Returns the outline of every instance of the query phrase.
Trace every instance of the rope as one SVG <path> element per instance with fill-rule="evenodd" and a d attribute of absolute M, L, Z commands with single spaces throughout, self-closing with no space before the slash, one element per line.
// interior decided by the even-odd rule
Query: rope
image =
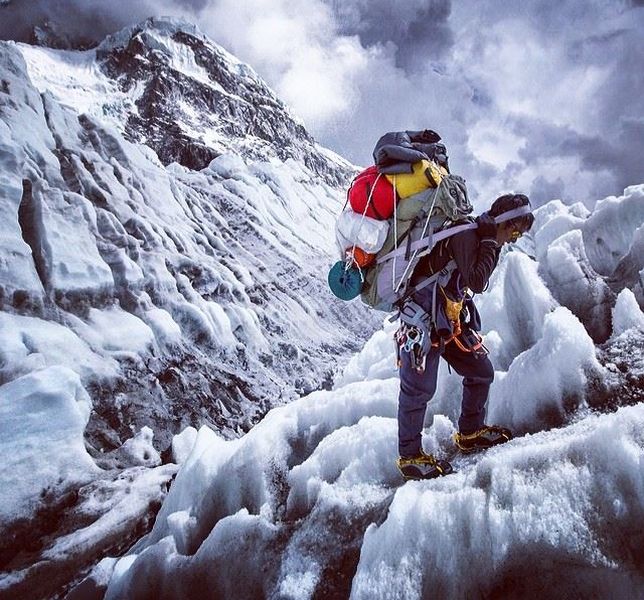
<path fill-rule="evenodd" d="M 444 177 L 436 188 L 430 209 L 427 216 L 421 235 L 419 239 L 423 239 L 425 236 L 437 198 L 438 193 L 443 183 Z M 395 281 L 395 277 L 393 282 L 394 286 L 394 292 L 397 293 L 400 287 L 405 280 L 412 264 L 418 254 L 419 250 L 417 248 L 408 262 L 404 272 L 396 286 Z M 395 255 L 394 258 L 394 267 L 393 271 L 395 274 Z"/>
<path fill-rule="evenodd" d="M 394 214 L 394 250 L 397 251 L 398 247 L 398 238 L 397 219 L 396 184 L 396 176 L 394 173 L 392 182 L 393 190 Z M 393 261 L 392 276 L 392 288 L 395 288 L 396 257 L 395 256 Z"/>
<path fill-rule="evenodd" d="M 368 209 L 371 203 L 374 191 L 381 176 L 381 173 L 378 173 L 370 192 L 364 209 L 362 213 L 357 232 L 354 239 L 357 239 L 361 230 Z M 351 261 L 346 261 L 345 268 L 345 272 L 348 271 L 351 266 L 355 261 L 355 250 L 357 246 L 356 242 L 354 241 L 351 251 L 350 257 Z M 362 282 L 364 283 L 364 279 L 361 268 L 358 266 L 360 273 Z M 345 205 L 346 208 L 346 202 Z"/>

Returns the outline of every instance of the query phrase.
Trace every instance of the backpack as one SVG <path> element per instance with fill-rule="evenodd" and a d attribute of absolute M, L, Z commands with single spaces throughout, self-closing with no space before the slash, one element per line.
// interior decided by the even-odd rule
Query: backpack
<path fill-rule="evenodd" d="M 385 175 L 386 179 L 392 184 L 399 199 L 404 199 L 421 192 L 429 188 L 436 188 L 439 184 L 444 176 L 448 175 L 448 171 L 435 163 L 425 159 L 412 164 L 410 173 L 388 174 Z"/>
<path fill-rule="evenodd" d="M 474 210 L 469 201 L 464 179 L 450 174 L 443 177 L 436 188 L 428 188 L 401 201 L 391 222 L 387 239 L 371 265 L 363 271 L 363 282 L 360 295 L 363 302 L 374 309 L 389 312 L 402 305 L 411 294 L 440 279 L 448 279 L 456 266 L 453 260 L 441 271 L 411 289 L 409 282 L 420 259 L 431 252 L 438 242 L 468 229 L 475 229 L 477 225 L 465 219 Z"/>
<path fill-rule="evenodd" d="M 329 272 L 329 285 L 335 295 L 347 300 L 360 295 L 363 302 L 372 308 L 389 312 L 401 304 L 415 289 L 409 290 L 409 280 L 420 258 L 430 252 L 437 242 L 464 229 L 458 229 L 442 236 L 435 234 L 450 224 L 460 221 L 473 210 L 467 196 L 465 181 L 460 177 L 449 173 L 445 147 L 438 143 L 441 137 L 430 129 L 420 132 L 396 132 L 387 134 L 379 140 L 374 151 L 376 164 L 358 174 L 350 186 L 347 197 L 354 215 L 343 214 L 336 225 L 336 236 L 343 258 Z M 383 244 L 380 240 L 377 249 L 364 250 L 375 254 L 366 260 L 356 260 L 356 251 L 365 237 L 363 229 L 372 227 L 371 219 L 386 221 L 388 230 Z M 337 225 L 354 220 L 358 227 L 344 232 Z M 460 227 L 473 228 L 477 225 L 467 224 Z"/>

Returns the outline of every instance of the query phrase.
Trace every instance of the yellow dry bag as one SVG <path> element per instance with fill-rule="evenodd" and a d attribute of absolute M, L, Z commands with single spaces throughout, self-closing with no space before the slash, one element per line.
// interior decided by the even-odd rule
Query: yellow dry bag
<path fill-rule="evenodd" d="M 391 175 L 387 173 L 386 178 L 394 185 L 399 198 L 403 199 L 414 195 L 430 187 L 434 188 L 439 185 L 444 175 L 447 175 L 447 171 L 433 162 L 426 160 L 416 162 L 412 165 L 413 173 L 406 173 Z"/>

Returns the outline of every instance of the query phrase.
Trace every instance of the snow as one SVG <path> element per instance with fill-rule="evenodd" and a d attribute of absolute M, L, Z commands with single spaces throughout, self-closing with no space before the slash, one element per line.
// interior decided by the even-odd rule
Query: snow
<path fill-rule="evenodd" d="M 38 187 L 34 194 L 35 199 L 42 206 L 40 230 L 42 234 L 43 257 L 46 264 L 52 286 L 59 291 L 100 290 L 114 287 L 114 282 L 111 269 L 103 260 L 98 250 L 95 236 L 89 231 L 95 224 L 96 215 L 93 206 L 82 196 L 72 193 L 63 194 L 60 190 L 50 189 L 45 183 L 42 188 Z"/>
<path fill-rule="evenodd" d="M 161 308 L 153 308 L 145 311 L 143 319 L 153 332 L 156 340 L 160 343 L 180 343 L 182 336 L 182 332 L 180 327 L 172 317 L 169 312 Z"/>
<path fill-rule="evenodd" d="M 483 590 L 490 595 L 509 569 L 552 569 L 566 580 L 582 577 L 590 568 L 617 573 L 611 584 L 625 594 L 633 583 L 621 569 L 638 543 L 633 538 L 623 547 L 612 547 L 607 536 L 625 535 L 637 525 L 644 496 L 643 459 L 644 410 L 641 404 L 601 416 L 579 412 L 580 420 L 572 425 L 528 435 L 474 458 L 454 459 L 459 472 L 436 481 L 401 483 L 393 460 L 396 454 L 395 379 L 375 380 L 344 385 L 331 392 L 318 392 L 273 411 L 242 439 L 228 442 L 202 427 L 158 516 L 154 530 L 116 565 L 105 598 L 181 597 L 199 581 L 214 594 L 236 599 L 259 594 L 264 597 L 311 598 L 323 588 L 330 569 L 342 568 L 342 557 L 355 556 L 355 574 L 348 573 L 352 598 L 423 598 L 431 590 L 447 597 L 471 597 Z M 595 361 L 592 341 L 575 345 L 581 326 L 568 310 L 561 307 L 545 318 L 543 341 L 536 344 L 532 361 L 517 359 L 512 366 L 525 388 L 541 383 L 544 395 L 583 394 L 587 382 L 578 367 Z M 450 447 L 453 424 L 438 415 L 424 433 L 425 449 L 444 454 Z M 237 576 L 241 564 L 264 566 L 246 571 L 241 587 Z M 530 586 L 547 587 L 540 578 L 530 577 Z M 553 382 L 538 381 L 544 371 L 550 372 Z M 594 579 L 580 588 L 589 592 L 597 583 Z M 555 358 L 576 353 L 567 364 Z M 614 524 L 610 534 L 603 525 L 608 519 Z M 560 347 L 547 354 L 550 342 Z"/>
<path fill-rule="evenodd" d="M 41 365 L 78 363 L 84 383 L 93 384 L 110 374 L 127 396 L 119 398 L 125 416 L 139 393 L 152 393 L 157 401 L 171 404 L 167 422 L 199 425 L 214 404 L 215 419 L 230 421 L 230 436 L 246 418 L 241 404 L 249 411 L 261 401 L 280 403 L 320 384 L 368 334 L 375 321 L 357 306 L 346 308 L 328 294 L 325 273 L 335 254 L 331 231 L 341 204 L 340 192 L 296 160 L 253 161 L 225 153 L 200 173 L 172 165 L 165 169 L 151 149 L 130 143 L 97 111 L 79 117 L 86 106 L 60 103 L 53 61 L 60 62 L 60 78 L 66 85 L 75 77 L 97 103 L 112 99 L 92 78 L 105 76 L 92 62 L 94 53 L 76 54 L 3 43 L 0 53 L 2 76 L 11 85 L 1 127 L 0 176 L 8 185 L 0 189 L 0 256 L 13 259 L 0 265 L 0 299 L 13 312 L 54 304 L 51 311 L 32 315 L 69 329 L 46 330 L 72 343 L 74 360 L 64 361 L 59 351 L 49 358 L 39 344 L 37 353 L 21 342 L 12 341 L 13 363 L 2 366 L 5 378 L 15 377 Z M 164 381 L 149 391 L 148 364 L 162 372 L 178 351 L 208 372 L 209 382 L 198 376 L 187 382 L 200 401 L 179 412 L 181 387 Z M 215 398 L 214 388 L 226 386 L 235 400 Z M 168 444 L 174 431 L 167 431 L 161 439 Z M 32 186 L 23 193 L 22 182 L 27 178 Z M 30 75 L 41 88 L 41 93 L 29 83 Z M 306 369 L 307 377 L 294 376 L 295 371 Z M 272 358 L 285 352 L 288 362 Z M 118 368 L 113 360 L 129 363 Z M 146 424 L 142 414 L 137 429 Z M 110 370 L 99 364 L 101 356 Z"/>
<path fill-rule="evenodd" d="M 595 270 L 602 275 L 610 275 L 617 265 L 620 258 L 628 253 L 629 249 L 633 242 L 634 233 L 644 222 L 644 185 L 636 185 L 625 188 L 623 196 L 617 197 L 608 197 L 598 202 L 592 214 L 584 225 L 584 241 L 590 262 Z"/>
<path fill-rule="evenodd" d="M 383 325 L 383 329 L 374 333 L 364 346 L 361 351 L 353 356 L 345 367 L 340 377 L 336 380 L 335 387 L 341 387 L 354 382 L 378 379 L 388 379 L 397 376 L 397 370 L 394 341 L 394 334 L 398 327 L 397 323 L 386 319 Z"/>
<path fill-rule="evenodd" d="M 120 454 L 125 455 L 128 463 L 141 466 L 152 467 L 162 464 L 159 452 L 153 447 L 153 432 L 151 428 L 146 426 L 141 429 L 135 436 L 127 440 L 120 448 Z"/>
<path fill-rule="evenodd" d="M 116 306 L 104 310 L 92 308 L 89 311 L 88 322 L 91 328 L 93 344 L 108 352 L 121 352 L 144 353 L 153 345 L 155 338 L 152 329 L 140 319 Z"/>
<path fill-rule="evenodd" d="M 4 381 L 8 381 L 34 370 L 56 365 L 64 366 L 75 371 L 84 379 L 93 376 L 102 379 L 116 376 L 118 366 L 111 358 L 95 353 L 86 342 L 69 329 L 59 324 L 39 318 L 14 315 L 2 312 L 0 318 L 0 376 Z"/>
<path fill-rule="evenodd" d="M 22 518 L 29 518 L 41 504 L 72 485 L 87 481 L 96 476 L 98 469 L 85 449 L 83 435 L 91 409 L 91 400 L 83 388 L 78 375 L 67 367 L 52 366 L 23 376 L 0 387 L 0 451 L 3 457 L 3 484 L 0 488 L 0 521 L 6 523 Z"/>
<path fill-rule="evenodd" d="M 469 597 L 498 594 L 505 574 L 514 569 L 513 591 L 536 597 L 551 594 L 554 582 L 561 596 L 574 592 L 584 595 L 628 597 L 636 590 L 627 576 L 602 581 L 603 574 L 617 569 L 616 559 L 625 557 L 638 542 L 631 537 L 644 497 L 642 458 L 644 411 L 641 406 L 619 410 L 618 414 L 591 418 L 571 427 L 528 437 L 486 454 L 473 469 L 427 484 L 420 483 L 403 486 L 396 494 L 383 524 L 366 530 L 352 589 L 351 598 L 424 598 L 429 591 L 441 597 Z M 625 535 L 623 549 L 607 546 L 605 521 L 610 521 L 613 535 Z"/>
<path fill-rule="evenodd" d="M 621 335 L 633 328 L 636 328 L 644 331 L 644 312 L 642 312 L 632 291 L 625 287 L 619 294 L 612 312 L 613 331 L 611 335 L 616 336 Z"/>
<path fill-rule="evenodd" d="M 198 432 L 194 427 L 186 427 L 181 433 L 174 436 L 172 442 L 172 452 L 173 462 L 177 464 L 183 464 L 191 453 L 197 440 Z"/>
<path fill-rule="evenodd" d="M 493 274 L 488 287 L 488 292 L 474 299 L 481 316 L 483 329 L 491 352 L 491 358 L 496 368 L 506 370 L 514 359 L 522 352 L 534 345 L 541 336 L 544 319 L 558 304 L 538 272 L 538 264 L 521 252 L 508 252 Z"/>
<path fill-rule="evenodd" d="M 42 291 L 42 286 L 33 264 L 31 249 L 23 240 L 18 223 L 18 211 L 23 191 L 22 186 L 22 180 L 18 173 L 18 167 L 24 160 L 24 151 L 13 143 L 10 129 L 4 122 L 0 120 L 0 210 L 3 216 L 0 220 L 0 234 L 2 253 L 0 257 L 0 285 L 5 286 L 10 285 L 15 289 Z"/>
<path fill-rule="evenodd" d="M 144 30 L 147 34 L 152 29 L 167 38 L 179 32 L 184 32 L 201 39 L 204 41 L 209 41 L 195 24 L 191 23 L 180 18 L 165 16 L 161 17 L 152 17 L 141 24 L 127 27 L 109 36 L 100 44 L 98 48 L 103 51 L 108 51 L 125 45 L 133 35 L 135 31 Z"/>
<path fill-rule="evenodd" d="M 513 429 L 521 431 L 535 431 L 549 426 L 555 414 L 559 421 L 568 412 L 573 412 L 586 406 L 585 390 L 589 381 L 601 379 L 604 370 L 597 361 L 593 341 L 577 318 L 566 307 L 559 307 L 545 317 L 541 337 L 535 344 L 515 358 L 506 373 L 498 374 L 490 392 L 487 416 L 489 422 L 506 424 Z"/>
<path fill-rule="evenodd" d="M 122 122 L 123 115 L 136 110 L 137 92 L 126 94 L 119 90 L 118 84 L 109 78 L 102 72 L 96 59 L 96 49 L 84 51 L 72 51 L 56 50 L 44 47 L 25 44 L 16 44 L 26 61 L 30 79 L 36 88 L 49 91 L 65 106 L 71 108 L 79 114 L 87 113 L 104 119 L 117 128 Z"/>
<path fill-rule="evenodd" d="M 535 245 L 537 249 L 537 260 L 542 261 L 551 243 L 561 236 L 570 231 L 582 228 L 585 221 L 585 219 L 572 214 L 570 207 L 565 205 L 559 201 L 553 201 L 541 207 L 535 211 L 535 222 L 533 226 Z"/>

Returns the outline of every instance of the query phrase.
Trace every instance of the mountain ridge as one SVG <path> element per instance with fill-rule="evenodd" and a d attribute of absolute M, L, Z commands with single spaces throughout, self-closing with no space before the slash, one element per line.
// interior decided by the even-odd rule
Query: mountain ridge
<path fill-rule="evenodd" d="M 194 170 L 205 168 L 211 160 L 223 153 L 232 151 L 250 160 L 265 160 L 271 157 L 299 160 L 331 185 L 346 185 L 356 168 L 330 151 L 320 148 L 299 119 L 292 116 L 289 110 L 250 66 L 240 61 L 187 22 L 169 17 L 153 17 L 140 24 L 128 27 L 108 37 L 94 49 L 84 51 L 86 56 L 96 60 L 95 70 L 107 80 L 102 85 L 115 88 L 111 95 L 120 95 L 115 100 L 96 98 L 91 111 L 100 117 L 112 113 L 110 120 L 129 141 L 147 144 L 155 151 L 164 165 L 176 162 Z M 70 101 L 69 92 L 52 85 L 52 79 L 67 71 L 64 58 L 76 51 L 48 50 L 49 56 L 60 58 L 54 67 L 37 74 L 37 47 L 20 44 L 30 66 L 30 72 L 39 90 L 51 89 L 60 102 Z M 84 83 L 82 76 L 75 81 L 70 80 L 71 94 Z"/>

